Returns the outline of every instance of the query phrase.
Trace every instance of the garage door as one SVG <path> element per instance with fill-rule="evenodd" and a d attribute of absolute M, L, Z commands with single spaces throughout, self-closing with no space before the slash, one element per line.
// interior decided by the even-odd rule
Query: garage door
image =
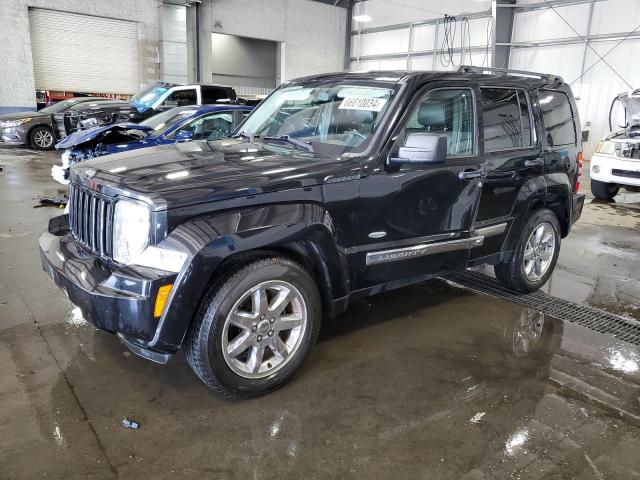
<path fill-rule="evenodd" d="M 132 94 L 138 90 L 138 68 L 137 23 L 132 22 L 39 9 L 30 9 L 29 16 L 34 70 L 36 89 L 94 93 L 109 93 Z"/>

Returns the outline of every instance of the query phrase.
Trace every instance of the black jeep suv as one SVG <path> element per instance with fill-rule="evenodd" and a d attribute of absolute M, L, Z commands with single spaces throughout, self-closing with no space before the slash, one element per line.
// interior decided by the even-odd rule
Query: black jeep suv
<path fill-rule="evenodd" d="M 194 142 L 122 153 L 77 164 L 71 169 L 70 214 L 52 219 L 39 244 L 44 268 L 95 326 L 117 334 L 134 353 L 163 364 L 182 346 L 194 371 L 209 387 L 234 399 L 269 392 L 289 380 L 311 351 L 322 319 L 345 310 L 353 299 L 433 278 L 446 272 L 481 264 L 493 264 L 497 278 L 514 290 L 527 293 L 544 285 L 554 269 L 561 243 L 581 213 L 585 196 L 578 194 L 581 163 L 580 126 L 570 87 L 557 77 L 519 72 L 482 73 L 468 67 L 459 72 L 391 72 L 326 74 L 287 82 L 264 100 L 238 128 L 233 137 L 212 142 Z"/>

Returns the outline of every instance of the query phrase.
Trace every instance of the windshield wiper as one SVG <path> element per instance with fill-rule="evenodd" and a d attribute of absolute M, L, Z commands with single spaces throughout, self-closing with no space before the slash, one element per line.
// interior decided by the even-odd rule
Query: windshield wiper
<path fill-rule="evenodd" d="M 274 141 L 278 141 L 285 142 L 290 144 L 301 148 L 309 152 L 314 152 L 314 149 L 311 143 L 296 139 L 292 138 L 288 135 L 283 135 L 279 136 L 267 136 L 263 137 L 263 140 L 270 141 L 268 140 Z"/>

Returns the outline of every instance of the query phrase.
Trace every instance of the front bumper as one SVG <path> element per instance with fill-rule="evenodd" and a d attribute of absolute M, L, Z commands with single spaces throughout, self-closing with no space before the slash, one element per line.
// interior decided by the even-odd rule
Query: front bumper
<path fill-rule="evenodd" d="M 591 159 L 590 164 L 590 176 L 592 180 L 623 185 L 636 186 L 640 187 L 640 160 L 620 158 L 610 155 L 594 154 Z M 594 168 L 599 171 L 594 173 Z"/>
<path fill-rule="evenodd" d="M 119 268 L 108 264 L 78 247 L 69 231 L 68 216 L 64 215 L 51 219 L 48 230 L 39 237 L 39 244 L 43 268 L 67 295 L 72 303 L 79 307 L 84 318 L 100 329 L 117 334 L 134 353 L 159 363 L 166 363 L 177 348 L 163 343 L 158 331 L 158 319 L 154 318 L 154 306 L 157 293 L 161 286 L 174 283 L 176 276 L 146 268 L 142 272 L 125 267 Z"/>
<path fill-rule="evenodd" d="M 26 134 L 21 128 L 17 127 L 0 127 L 0 144 L 11 145 L 22 145 L 26 144 Z"/>

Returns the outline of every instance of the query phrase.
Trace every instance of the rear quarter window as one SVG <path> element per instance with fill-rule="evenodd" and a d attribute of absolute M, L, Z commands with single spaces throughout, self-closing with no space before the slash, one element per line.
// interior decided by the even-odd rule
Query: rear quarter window
<path fill-rule="evenodd" d="M 540 90 L 538 93 L 538 101 L 543 119 L 548 147 L 563 147 L 576 145 L 577 141 L 577 134 L 574 119 L 574 113 L 568 95 L 564 92 L 548 90 Z"/>

